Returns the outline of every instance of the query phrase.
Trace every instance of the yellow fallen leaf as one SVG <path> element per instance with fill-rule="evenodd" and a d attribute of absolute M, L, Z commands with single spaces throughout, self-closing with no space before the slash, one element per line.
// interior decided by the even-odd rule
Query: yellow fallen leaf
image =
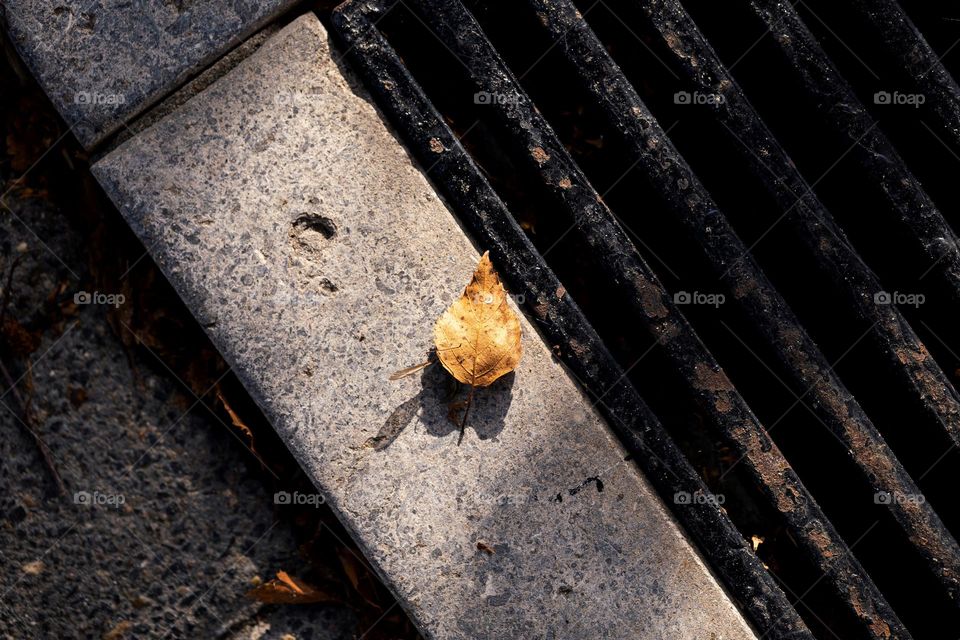
<path fill-rule="evenodd" d="M 435 324 L 434 333 L 437 355 L 444 368 L 460 382 L 475 387 L 485 387 L 516 368 L 522 354 L 520 320 L 507 303 L 507 294 L 486 252 L 481 258 L 472 279 L 461 297 L 444 312 Z"/>
<path fill-rule="evenodd" d="M 472 278 L 461 297 L 448 308 L 437 321 L 433 330 L 437 356 L 443 367 L 460 382 L 471 386 L 461 426 L 461 439 L 475 388 L 487 386 L 515 369 L 522 355 L 520 320 L 507 303 L 507 294 L 489 258 L 489 252 L 484 252 Z"/>

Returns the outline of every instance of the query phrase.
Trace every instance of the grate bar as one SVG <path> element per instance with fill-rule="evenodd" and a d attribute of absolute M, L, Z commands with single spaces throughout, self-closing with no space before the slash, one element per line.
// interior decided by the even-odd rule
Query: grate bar
<path fill-rule="evenodd" d="M 898 60 L 908 75 L 916 84 L 918 90 L 928 98 L 926 105 L 931 108 L 955 145 L 960 145 L 960 87 L 941 61 L 943 57 L 936 54 L 896 0 L 856 0 L 852 4 L 863 17 L 875 27 L 882 37 L 887 50 Z"/>
<path fill-rule="evenodd" d="M 465 64 L 477 91 L 514 96 L 518 99 L 490 105 L 527 167 L 549 185 L 554 201 L 575 225 L 573 230 L 587 243 L 606 275 L 619 286 L 632 310 L 659 344 L 709 423 L 739 456 L 769 505 L 781 514 L 789 530 L 814 565 L 826 576 L 835 596 L 851 618 L 860 621 L 866 635 L 873 638 L 910 638 L 909 633 L 814 500 L 707 349 L 677 309 L 671 299 L 547 124 L 511 75 L 468 11 L 459 3 L 446 0 L 421 0 L 413 2 L 438 38 Z M 649 114 L 645 114 L 656 150 L 644 158 L 647 169 L 670 182 L 665 191 L 674 189 L 681 178 L 690 185 L 685 198 L 697 200 L 712 224 L 720 216 L 709 197 Z M 535 4 L 542 21 L 557 39 L 565 38 L 564 54 L 578 51 L 586 55 L 575 55 L 576 63 L 590 66 L 605 53 L 591 34 L 570 4 Z M 609 80 L 610 73 L 592 75 Z"/>
<path fill-rule="evenodd" d="M 827 209 L 821 203 L 682 6 L 675 0 L 636 0 L 663 38 L 689 80 L 705 93 L 721 91 L 724 98 L 711 112 L 734 138 L 734 144 L 783 210 L 790 213 L 788 219 L 810 251 L 822 258 L 816 262 L 829 274 L 844 274 L 832 280 L 847 288 L 846 297 L 855 305 L 868 307 L 859 314 L 879 326 L 872 294 L 882 291 L 879 281 L 848 242 Z M 854 399 L 785 302 L 775 291 L 757 287 L 741 299 L 757 329 L 765 336 L 768 346 L 778 355 L 784 371 L 809 398 L 816 414 L 851 452 L 862 476 L 876 490 L 896 495 L 921 495 L 920 489 L 901 464 L 858 402 Z M 956 606 L 960 597 L 960 548 L 929 503 L 920 500 L 886 506 Z"/>
<path fill-rule="evenodd" d="M 678 492 L 709 496 L 708 488 L 654 416 L 569 295 L 562 295 L 563 287 L 478 168 L 374 24 L 389 9 L 380 3 L 351 1 L 340 6 L 333 14 L 334 26 L 369 87 L 436 184 L 482 245 L 488 247 L 514 291 L 524 294 L 527 310 L 552 343 L 577 346 L 576 350 L 561 348 L 560 357 L 581 381 L 637 463 L 664 498 L 671 498 Z M 724 511 L 708 500 L 679 505 L 675 513 L 720 575 L 729 592 L 764 637 L 779 640 L 813 640 L 812 634 Z"/>

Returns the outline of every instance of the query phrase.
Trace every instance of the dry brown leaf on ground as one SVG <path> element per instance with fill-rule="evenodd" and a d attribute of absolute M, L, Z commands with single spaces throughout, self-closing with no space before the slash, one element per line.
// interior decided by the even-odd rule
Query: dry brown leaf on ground
<path fill-rule="evenodd" d="M 470 394 L 465 402 L 451 404 L 449 414 L 454 423 L 456 411 L 464 409 L 458 444 L 462 441 L 465 426 L 475 389 L 487 386 L 515 369 L 522 355 L 520 319 L 508 304 L 508 295 L 491 263 L 489 252 L 485 252 L 478 263 L 473 276 L 463 293 L 438 319 L 434 327 L 435 352 L 443 367 L 459 382 L 470 386 Z M 390 380 L 397 380 L 422 370 L 435 362 L 432 358 L 425 362 L 397 371 L 390 376 Z"/>
<path fill-rule="evenodd" d="M 227 413 L 233 425 L 245 435 L 248 441 L 248 445 L 251 452 L 255 453 L 253 432 L 243 421 L 240 417 L 227 402 L 222 393 L 218 388 L 215 395 Z"/>
<path fill-rule="evenodd" d="M 340 598 L 316 588 L 292 576 L 281 570 L 277 572 L 276 578 L 260 585 L 247 592 L 247 596 L 257 601 L 269 604 L 300 604 L 341 602 Z"/>
<path fill-rule="evenodd" d="M 439 360 L 446 370 L 460 382 L 475 387 L 487 386 L 516 367 L 522 355 L 520 320 L 507 303 L 507 294 L 486 252 L 481 258 L 472 279 L 461 296 L 439 318 L 434 328 L 435 344 Z"/>
<path fill-rule="evenodd" d="M 376 577 L 354 549 L 341 545 L 336 548 L 337 557 L 340 561 L 343 571 L 354 590 L 368 605 L 381 610 L 384 609 L 379 600 Z"/>
<path fill-rule="evenodd" d="M 461 426 L 461 439 L 475 388 L 487 386 L 515 369 L 522 355 L 520 319 L 509 306 L 506 292 L 489 258 L 489 252 L 485 252 L 478 263 L 474 274 L 461 297 L 448 308 L 437 321 L 434 328 L 435 345 L 438 358 L 445 369 L 459 381 L 471 387 Z"/>

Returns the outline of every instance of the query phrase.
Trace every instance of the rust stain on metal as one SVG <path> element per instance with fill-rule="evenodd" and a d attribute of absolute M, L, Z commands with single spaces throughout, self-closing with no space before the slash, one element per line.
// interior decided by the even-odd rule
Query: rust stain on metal
<path fill-rule="evenodd" d="M 585 358 L 589 352 L 589 349 L 576 340 L 571 338 L 568 344 L 571 351 L 579 358 Z"/>
<path fill-rule="evenodd" d="M 874 633 L 882 637 L 887 638 L 891 638 L 891 631 L 889 625 L 878 617 L 874 617 L 871 621 L 870 626 Z"/>
<path fill-rule="evenodd" d="M 754 293 L 758 288 L 757 282 L 752 278 L 742 278 L 738 280 L 733 289 L 734 296 L 738 299 L 743 299 Z"/>
<path fill-rule="evenodd" d="M 664 34 L 664 39 L 667 45 L 680 59 L 687 60 L 692 68 L 696 68 L 699 63 L 696 55 L 690 53 L 685 50 L 682 45 L 682 38 L 672 31 Z"/>
<path fill-rule="evenodd" d="M 834 543 L 826 533 L 819 529 L 810 532 L 810 539 L 818 548 L 818 549 L 823 556 L 828 559 L 834 557 Z"/>
<path fill-rule="evenodd" d="M 780 339 L 786 344 L 792 347 L 798 346 L 802 344 L 802 332 L 797 327 L 791 326 L 781 327 L 779 333 Z"/>
<path fill-rule="evenodd" d="M 536 304 L 532 305 L 532 308 L 537 317 L 546 319 L 549 308 L 545 301 L 538 299 Z"/>
<path fill-rule="evenodd" d="M 768 482 L 773 489 L 777 509 L 784 514 L 790 514 L 800 509 L 802 501 L 798 492 L 790 485 L 786 484 L 782 471 L 789 468 L 777 451 L 777 459 L 758 464 L 761 473 L 765 482 Z"/>
<path fill-rule="evenodd" d="M 858 436 L 863 434 L 865 427 L 858 428 L 854 428 L 847 424 L 847 421 L 851 419 L 850 408 L 846 399 L 828 389 L 823 391 L 818 390 L 816 396 L 818 400 L 828 407 L 831 413 L 837 417 L 843 424 L 844 430 L 848 440 L 852 445 L 852 440 Z"/>
<path fill-rule="evenodd" d="M 929 353 L 923 344 L 918 344 L 917 347 L 918 347 L 917 351 L 901 348 L 897 348 L 896 353 L 897 357 L 901 364 L 908 365 L 912 364 L 919 365 L 924 363 L 929 358 Z"/>
<path fill-rule="evenodd" d="M 655 329 L 657 332 L 657 337 L 658 341 L 661 345 L 669 343 L 673 339 L 680 333 L 680 330 L 676 323 L 669 320 L 658 324 Z"/>
<path fill-rule="evenodd" d="M 883 638 L 891 638 L 891 632 L 889 625 L 877 614 L 872 606 L 865 606 L 862 600 L 861 594 L 852 591 L 847 593 L 851 603 L 857 615 L 868 625 L 875 636 Z"/>
<path fill-rule="evenodd" d="M 714 406 L 717 411 L 723 413 L 727 413 L 732 409 L 732 405 L 729 399 L 726 395 L 718 395 L 714 401 Z"/>
<path fill-rule="evenodd" d="M 665 34 L 664 38 L 668 47 L 678 53 L 679 43 L 679 39 L 676 34 L 672 32 L 669 32 Z"/>
<path fill-rule="evenodd" d="M 545 152 L 545 150 L 538 146 L 531 149 L 530 152 L 535 161 L 541 166 L 550 159 L 550 155 Z"/>
<path fill-rule="evenodd" d="M 669 311 L 663 301 L 663 292 L 661 288 L 646 278 L 644 274 L 636 273 L 633 279 L 640 296 L 641 305 L 645 314 L 651 318 L 665 318 L 669 315 Z"/>
<path fill-rule="evenodd" d="M 722 370 L 716 370 L 704 363 L 697 363 L 694 368 L 694 378 L 693 383 L 695 388 L 699 390 L 714 392 L 721 391 L 730 392 L 734 391 L 734 387 L 726 375 Z"/>

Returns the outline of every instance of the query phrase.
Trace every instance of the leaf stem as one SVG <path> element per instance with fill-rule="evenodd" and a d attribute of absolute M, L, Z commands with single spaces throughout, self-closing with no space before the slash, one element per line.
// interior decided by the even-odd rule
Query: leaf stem
<path fill-rule="evenodd" d="M 466 404 L 463 417 L 460 426 L 460 432 L 457 444 L 457 446 L 460 446 L 464 436 L 467 418 L 472 402 L 476 386 L 471 385 Z"/>

